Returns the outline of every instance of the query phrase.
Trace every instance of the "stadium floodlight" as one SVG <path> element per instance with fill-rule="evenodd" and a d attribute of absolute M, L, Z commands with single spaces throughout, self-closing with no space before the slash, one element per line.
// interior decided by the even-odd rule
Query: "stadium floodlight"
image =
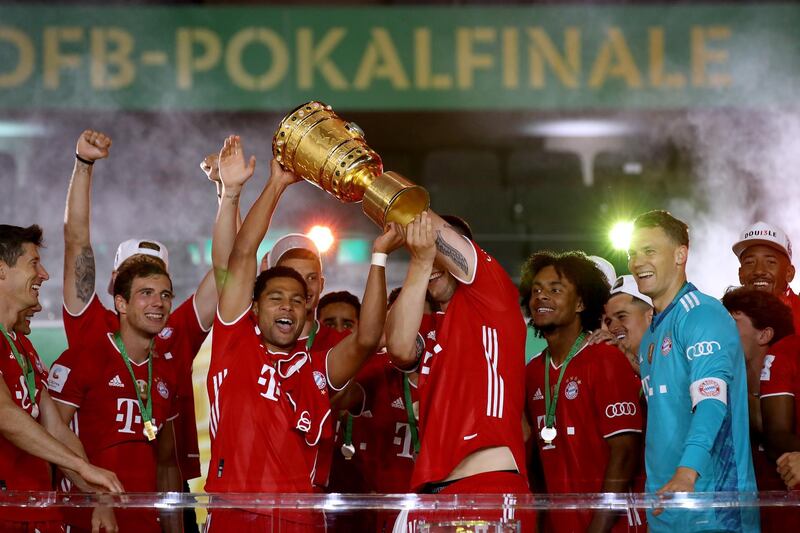
<path fill-rule="evenodd" d="M 615 250 L 625 251 L 629 250 L 633 229 L 633 222 L 629 221 L 617 221 L 610 229 L 609 236 L 612 246 Z"/>
<path fill-rule="evenodd" d="M 335 241 L 334 235 L 331 229 L 327 226 L 315 225 L 305 234 L 315 243 L 321 254 L 327 252 L 333 245 Z"/>

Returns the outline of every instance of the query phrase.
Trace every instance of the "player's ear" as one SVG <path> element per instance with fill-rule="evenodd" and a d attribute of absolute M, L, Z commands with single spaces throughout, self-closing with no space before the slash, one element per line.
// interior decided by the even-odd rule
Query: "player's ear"
<path fill-rule="evenodd" d="M 121 315 L 125 314 L 127 310 L 127 306 L 128 302 L 124 298 L 123 296 L 118 294 L 114 296 L 114 303 L 116 311 Z"/>
<path fill-rule="evenodd" d="M 576 304 L 576 313 L 579 313 L 584 311 L 585 310 L 585 306 L 581 298 L 578 298 Z"/>
<path fill-rule="evenodd" d="M 795 267 L 791 264 L 790 263 L 787 269 L 787 273 L 786 280 L 787 284 L 791 282 L 794 278 L 795 274 Z"/>
<path fill-rule="evenodd" d="M 256 318 L 258 317 L 258 309 L 259 309 L 257 300 L 254 300 L 252 304 L 252 311 Z"/>
<path fill-rule="evenodd" d="M 679 245 L 675 250 L 675 261 L 677 265 L 685 265 L 687 261 L 688 257 L 688 247 L 685 245 Z"/>
<path fill-rule="evenodd" d="M 767 346 L 771 343 L 774 336 L 774 331 L 772 327 L 768 327 L 759 331 L 757 335 L 757 340 L 760 346 Z"/>

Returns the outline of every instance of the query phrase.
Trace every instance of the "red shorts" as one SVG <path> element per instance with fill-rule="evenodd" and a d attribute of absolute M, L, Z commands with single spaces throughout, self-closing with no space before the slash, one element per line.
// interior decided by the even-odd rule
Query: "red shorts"
<path fill-rule="evenodd" d="M 267 514 L 257 513 L 236 509 L 214 509 L 209 513 L 206 523 L 206 533 L 293 533 L 322 532 L 326 531 L 324 514 L 317 511 L 297 511 L 273 510 Z"/>
<path fill-rule="evenodd" d="M 408 525 L 408 531 L 418 531 L 424 525 L 431 527 L 431 531 L 436 531 L 435 524 L 450 526 L 447 531 L 452 530 L 453 522 L 469 522 L 482 521 L 509 524 L 519 523 L 519 532 L 536 532 L 536 511 L 528 510 L 521 511 L 513 508 L 503 509 L 499 508 L 495 510 L 473 510 L 467 509 L 432 511 L 413 511 L 407 515 Z M 526 495 L 531 494 L 527 481 L 521 474 L 510 472 L 488 472 L 460 479 L 445 487 L 439 494 L 489 494 Z M 498 497 L 498 506 L 505 502 L 511 503 L 510 498 L 504 497 L 501 501 Z M 402 512 L 398 520 L 403 518 Z"/>

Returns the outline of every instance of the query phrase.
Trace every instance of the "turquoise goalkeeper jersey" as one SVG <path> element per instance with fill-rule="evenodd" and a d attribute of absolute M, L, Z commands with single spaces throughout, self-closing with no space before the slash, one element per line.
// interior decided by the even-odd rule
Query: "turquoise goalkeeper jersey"
<path fill-rule="evenodd" d="M 648 404 L 645 463 L 647 476 L 646 491 L 655 492 L 670 480 L 679 466 L 692 468 L 700 474 L 695 485 L 696 492 L 741 491 L 756 491 L 756 486 L 750 448 L 746 373 L 744 356 L 735 322 L 719 301 L 698 291 L 692 284 L 686 283 L 669 306 L 656 316 L 642 339 L 639 351 L 643 392 Z M 678 531 L 682 533 L 701 531 L 759 531 L 758 509 L 721 508 L 699 511 L 667 510 L 657 518 L 648 512 L 648 521 L 651 532 Z"/>

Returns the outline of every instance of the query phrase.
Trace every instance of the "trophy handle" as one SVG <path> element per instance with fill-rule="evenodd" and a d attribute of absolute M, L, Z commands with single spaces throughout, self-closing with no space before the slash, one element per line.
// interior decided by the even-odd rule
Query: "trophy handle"
<path fill-rule="evenodd" d="M 386 171 L 368 185 L 364 194 L 362 208 L 365 214 L 381 228 L 385 227 L 389 222 L 395 222 L 404 226 L 411 222 L 416 215 L 429 208 L 430 200 L 428 192 L 422 187 L 415 184 L 394 171 Z"/>

